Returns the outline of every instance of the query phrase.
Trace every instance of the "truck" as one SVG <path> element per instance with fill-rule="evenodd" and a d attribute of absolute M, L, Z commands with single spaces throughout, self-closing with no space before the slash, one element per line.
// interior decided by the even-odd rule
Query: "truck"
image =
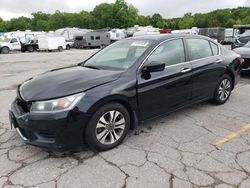
<path fill-rule="evenodd" d="M 37 35 L 36 38 L 38 46 L 40 51 L 49 51 L 58 50 L 60 52 L 66 49 L 66 45 L 65 38 L 61 36 L 45 35 Z"/>
<path fill-rule="evenodd" d="M 221 27 L 212 27 L 210 28 L 199 28 L 199 35 L 201 35 L 209 37 L 215 40 L 220 43 L 223 43 L 225 39 L 225 28 Z"/>
<path fill-rule="evenodd" d="M 4 38 L 3 42 L 0 43 L 0 53 L 4 54 L 8 54 L 11 51 L 20 51 L 24 52 L 27 51 L 32 52 L 36 50 L 38 46 L 33 42 L 35 38 L 36 35 L 44 33 L 45 32 L 34 32 L 27 30 L 25 31 L 17 31 L 4 33 Z"/>

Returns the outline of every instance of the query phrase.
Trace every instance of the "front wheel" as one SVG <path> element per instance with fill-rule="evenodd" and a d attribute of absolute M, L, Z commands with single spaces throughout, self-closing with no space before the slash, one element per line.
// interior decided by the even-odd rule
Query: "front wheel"
<path fill-rule="evenodd" d="M 216 88 L 213 99 L 212 100 L 214 103 L 219 105 L 223 104 L 229 99 L 233 86 L 232 80 L 230 76 L 228 75 L 223 75 L 220 79 Z"/>
<path fill-rule="evenodd" d="M 113 148 L 117 146 L 122 142 L 126 135 L 129 129 L 130 125 L 130 116 L 126 108 L 122 105 L 118 103 L 111 103 L 101 107 L 101 108 L 97 110 L 91 119 L 86 129 L 85 134 L 86 141 L 89 147 L 93 149 L 101 151 L 102 150 L 108 150 Z"/>
<path fill-rule="evenodd" d="M 10 49 L 7 47 L 3 47 L 1 51 L 2 54 L 9 54 Z"/>

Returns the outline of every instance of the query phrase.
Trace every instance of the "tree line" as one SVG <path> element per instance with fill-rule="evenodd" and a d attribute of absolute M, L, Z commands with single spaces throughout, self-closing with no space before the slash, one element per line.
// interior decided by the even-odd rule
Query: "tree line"
<path fill-rule="evenodd" d="M 250 7 L 240 7 L 232 9 L 221 9 L 206 13 L 198 13 L 194 14 L 190 13 L 186 13 L 183 17 L 168 19 L 163 18 L 160 14 L 156 13 L 151 16 L 140 15 L 138 9 L 132 5 L 127 3 L 123 0 L 116 0 L 116 3 L 102 3 L 98 5 L 90 12 L 82 10 L 80 13 L 69 13 L 57 11 L 55 13 L 51 14 L 40 12 L 32 13 L 32 18 L 22 17 L 14 18 L 8 21 L 6 21 L 0 18 L 0 32 L 5 32 L 19 30 L 48 31 L 66 27 L 75 27 L 91 29 L 112 28 L 127 28 L 136 25 L 144 26 L 149 25 L 160 28 L 179 29 L 184 29 L 194 27 L 204 28 L 205 27 L 225 27 L 229 28 L 236 24 L 250 24 Z"/>

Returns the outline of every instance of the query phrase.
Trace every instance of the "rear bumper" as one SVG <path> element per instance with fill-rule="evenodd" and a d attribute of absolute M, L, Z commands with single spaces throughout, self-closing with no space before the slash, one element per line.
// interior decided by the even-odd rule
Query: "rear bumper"
<path fill-rule="evenodd" d="M 21 114 L 20 113 L 18 105 L 14 101 L 11 106 L 9 113 L 10 122 L 13 128 L 14 127 L 21 138 L 25 143 L 37 146 L 55 150 L 69 150 L 83 145 L 84 143 L 83 133 L 90 116 L 81 112 L 72 110 L 72 111 L 56 113 L 46 114 L 27 113 Z"/>

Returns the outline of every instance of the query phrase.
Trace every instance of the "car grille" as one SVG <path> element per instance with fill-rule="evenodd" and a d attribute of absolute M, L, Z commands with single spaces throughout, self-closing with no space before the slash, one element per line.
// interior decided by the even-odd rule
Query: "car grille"
<path fill-rule="evenodd" d="M 243 65 L 242 63 L 242 68 L 245 69 L 249 68 L 250 66 L 250 58 L 245 58 L 244 61 Z"/>
<path fill-rule="evenodd" d="M 30 112 L 31 102 L 27 102 L 19 98 L 17 98 L 16 101 L 16 103 L 19 109 L 20 108 L 23 112 L 27 113 Z"/>

